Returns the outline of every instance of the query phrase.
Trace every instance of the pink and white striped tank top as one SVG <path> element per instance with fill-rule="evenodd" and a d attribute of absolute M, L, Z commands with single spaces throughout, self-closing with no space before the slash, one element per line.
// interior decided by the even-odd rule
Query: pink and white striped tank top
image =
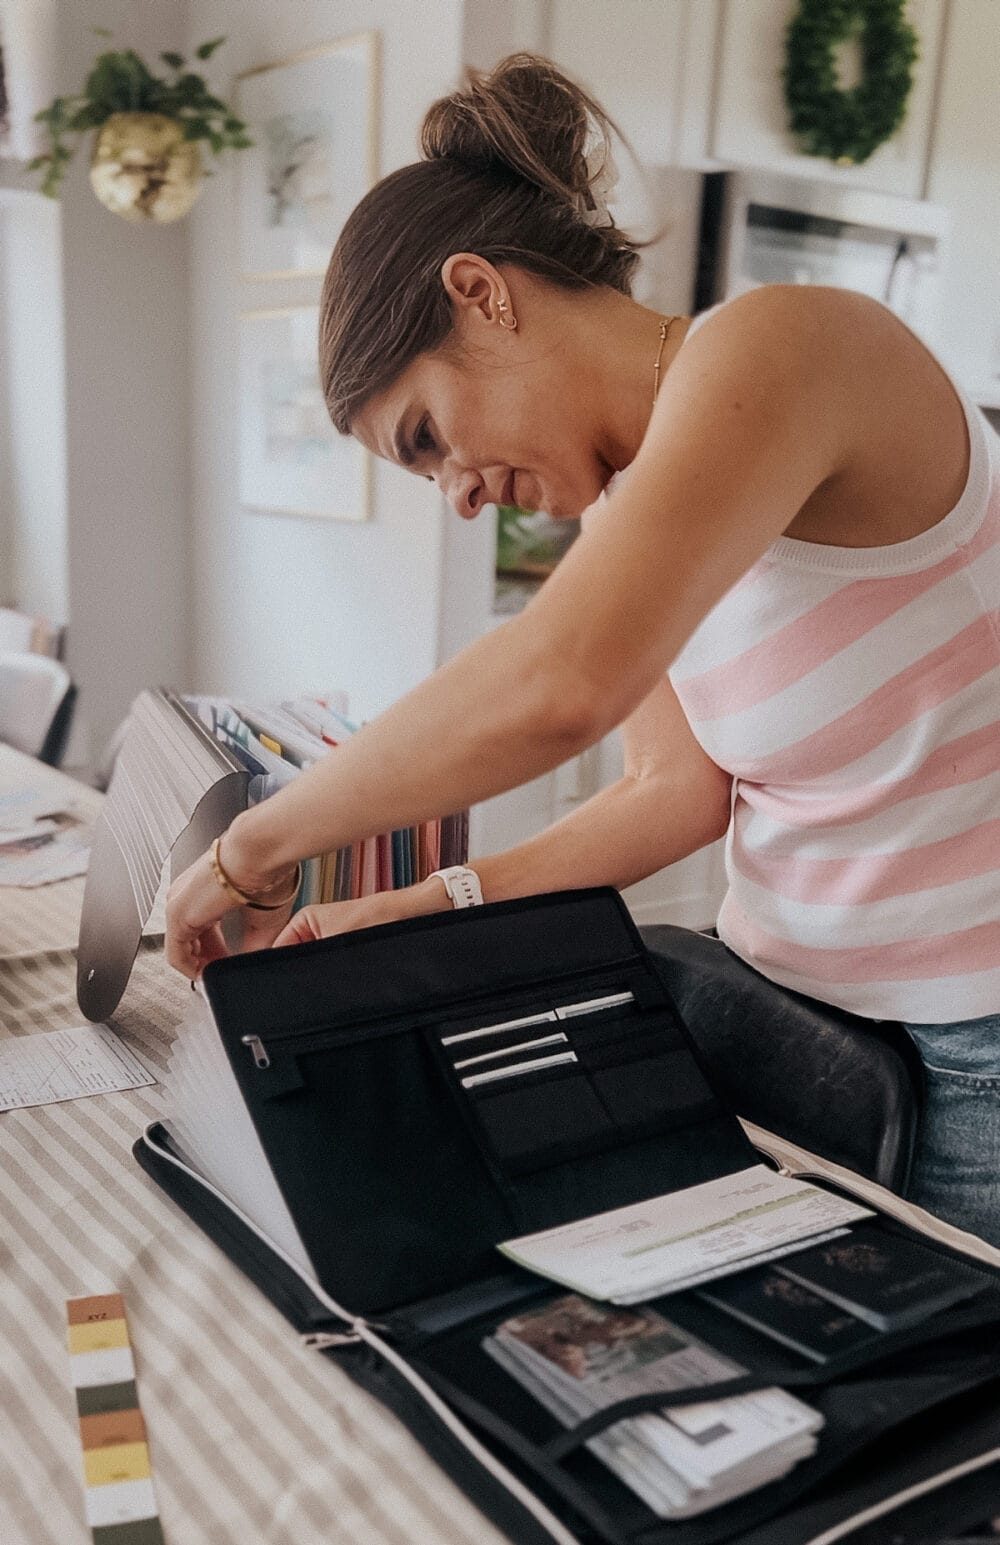
<path fill-rule="evenodd" d="M 726 843 L 728 890 L 717 922 L 721 938 L 741 957 L 774 982 L 870 1017 L 946 1023 L 1000 1012 L 1000 440 L 950 376 L 964 406 L 971 452 L 967 484 L 956 506 L 935 526 L 911 541 L 857 550 L 780 538 L 705 618 L 670 669 L 671 680 L 699 744 L 734 778 L 732 819 Z"/>

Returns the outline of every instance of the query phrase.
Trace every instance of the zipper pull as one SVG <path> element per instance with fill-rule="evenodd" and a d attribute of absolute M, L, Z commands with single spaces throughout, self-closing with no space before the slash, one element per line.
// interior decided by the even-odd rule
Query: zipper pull
<path fill-rule="evenodd" d="M 309 1333 L 300 1335 L 300 1344 L 307 1348 L 319 1350 L 359 1343 L 362 1339 L 358 1332 L 321 1332 Z"/>
<path fill-rule="evenodd" d="M 251 1050 L 256 1067 L 264 1069 L 271 1065 L 271 1060 L 260 1037 L 256 1035 L 246 1035 L 241 1038 L 243 1043 Z"/>

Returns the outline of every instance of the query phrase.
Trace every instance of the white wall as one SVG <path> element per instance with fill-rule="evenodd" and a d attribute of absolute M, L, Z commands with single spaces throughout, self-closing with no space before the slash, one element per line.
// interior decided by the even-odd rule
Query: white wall
<path fill-rule="evenodd" d="M 12 519 L 11 446 L 6 369 L 0 367 L 0 605 L 10 604 L 14 597 L 14 562 L 12 544 Z M 0 276 L 6 272 L 7 248 L 5 211 L 0 200 Z M 0 306 L 0 362 L 8 360 L 9 354 L 5 307 Z"/>
<path fill-rule="evenodd" d="M 442 502 L 432 487 L 383 463 L 375 467 L 373 520 L 359 525 L 255 513 L 241 509 L 237 496 L 237 319 L 242 310 L 316 301 L 320 280 L 240 281 L 235 248 L 236 157 L 223 164 L 191 217 L 190 286 L 192 496 L 195 622 L 192 685 L 262 697 L 300 689 L 345 688 L 354 713 L 366 717 L 381 710 L 437 664 Z M 419 5 L 394 5 L 391 0 L 296 0 L 295 4 L 249 7 L 240 0 L 190 0 L 188 22 L 190 43 L 223 34 L 229 39 L 209 66 L 217 87 L 230 92 L 236 73 L 370 27 L 381 31 L 380 175 L 415 158 L 418 124 L 431 99 L 455 87 L 461 55 L 461 0 L 425 0 Z"/>
<path fill-rule="evenodd" d="M 29 193 L 0 190 L 0 342 L 5 363 L 0 401 L 0 599 L 59 625 L 67 620 L 69 609 L 68 579 L 61 239 L 61 211 L 57 204 Z"/>
<path fill-rule="evenodd" d="M 188 488 L 187 473 L 186 232 L 184 226 L 134 226 L 110 214 L 94 199 L 87 177 L 87 147 L 80 149 L 62 197 L 62 279 L 64 292 L 69 665 L 80 687 L 79 718 L 88 733 L 89 752 L 95 756 L 137 692 L 147 685 L 182 680 L 187 673 Z M 149 59 L 183 41 L 184 0 L 158 0 L 154 7 L 137 6 L 129 0 L 58 0 L 58 91 L 77 90 L 102 42 L 92 29 L 100 25 L 113 31 L 111 46 L 130 45 Z"/>

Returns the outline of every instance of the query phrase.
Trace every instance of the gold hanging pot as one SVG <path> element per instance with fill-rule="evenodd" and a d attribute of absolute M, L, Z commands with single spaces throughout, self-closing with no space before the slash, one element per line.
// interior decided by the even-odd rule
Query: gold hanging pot
<path fill-rule="evenodd" d="M 166 223 L 186 216 L 202 189 L 201 157 L 197 144 L 183 137 L 183 126 L 175 119 L 159 113 L 121 112 L 110 115 L 96 136 L 89 178 L 96 196 L 105 207 L 128 221 Z"/>

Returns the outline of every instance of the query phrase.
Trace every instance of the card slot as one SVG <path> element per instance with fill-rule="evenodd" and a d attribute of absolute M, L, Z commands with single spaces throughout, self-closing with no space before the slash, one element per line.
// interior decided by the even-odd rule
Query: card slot
<path fill-rule="evenodd" d="M 503 1081 L 464 1091 L 470 1100 L 476 1124 L 494 1158 L 508 1178 L 617 1143 L 620 1139 L 613 1121 L 578 1062 L 517 1076 L 509 1082 Z"/>
<path fill-rule="evenodd" d="M 515 984 L 508 990 L 485 996 L 475 1008 L 468 997 L 457 1013 L 455 1004 L 442 1004 L 433 1019 L 422 1014 L 423 1022 L 438 1033 L 441 1044 L 447 1047 L 459 1043 L 459 1037 L 487 1036 L 491 1031 L 531 1024 L 538 1016 L 555 1017 L 556 1008 L 631 991 L 636 1002 L 646 997 L 650 989 L 648 973 L 631 971 L 624 968 L 602 967 L 599 971 L 569 973 L 560 977 Z"/>
<path fill-rule="evenodd" d="M 634 1061 L 653 1059 L 670 1054 L 682 1048 L 677 1043 L 665 1042 L 663 1037 L 657 1033 L 637 1030 L 632 1034 L 610 1038 L 579 1042 L 571 1039 L 571 1044 L 585 1067 L 593 1069 Z"/>
<path fill-rule="evenodd" d="M 527 1041 L 516 1041 L 501 1048 L 479 1053 L 456 1060 L 452 1064 L 456 1071 L 490 1064 L 501 1065 L 504 1058 L 514 1058 L 531 1053 L 559 1048 L 569 1050 L 568 1037 L 562 1032 L 555 1032 Z"/>
<path fill-rule="evenodd" d="M 452 1067 L 458 1067 L 477 1057 L 491 1057 L 504 1055 L 511 1048 L 551 1036 L 560 1035 L 564 1044 L 569 1044 L 565 1029 L 555 1021 L 535 1024 L 522 1029 L 509 1030 L 500 1035 L 466 1041 L 458 1044 L 446 1045 L 442 1040 L 441 1045 L 444 1056 Z"/>
<path fill-rule="evenodd" d="M 461 1078 L 461 1085 L 464 1090 L 472 1089 L 487 1084 L 501 1083 L 510 1079 L 526 1077 L 536 1070 L 546 1069 L 577 1063 L 576 1054 L 568 1050 L 555 1050 L 549 1053 L 541 1051 L 518 1058 L 516 1052 L 514 1061 L 489 1069 L 482 1069 Z"/>
<path fill-rule="evenodd" d="M 626 1046 L 650 1038 L 662 1050 L 687 1046 L 683 1032 L 671 1015 L 664 1010 L 632 1008 L 625 1011 L 616 1011 L 610 1014 L 564 1021 L 564 1026 L 575 1048 L 582 1053 L 588 1048 L 620 1043 Z"/>
<path fill-rule="evenodd" d="M 634 1136 L 670 1129 L 699 1122 L 718 1109 L 718 1103 L 702 1072 L 684 1047 L 655 1056 L 627 1061 L 589 1071 L 596 1092 L 616 1123 Z"/>

